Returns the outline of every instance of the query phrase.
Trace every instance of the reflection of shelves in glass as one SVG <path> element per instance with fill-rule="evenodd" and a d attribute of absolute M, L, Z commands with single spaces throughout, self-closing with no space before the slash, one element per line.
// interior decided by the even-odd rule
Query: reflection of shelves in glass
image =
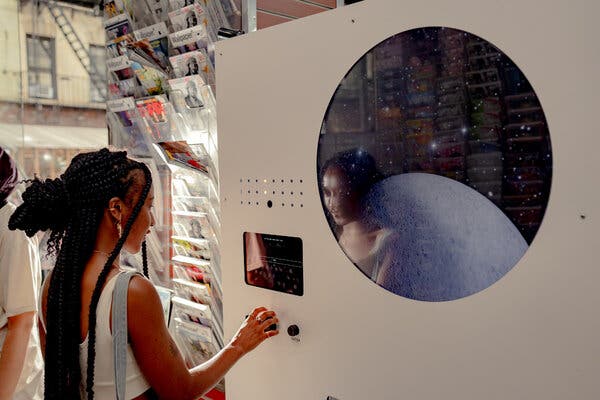
<path fill-rule="evenodd" d="M 502 166 L 488 166 L 486 167 L 473 167 L 467 169 L 467 174 L 469 178 L 472 182 L 493 181 L 500 181 L 502 178 L 503 170 Z"/>
<path fill-rule="evenodd" d="M 507 124 L 505 127 L 506 130 L 519 129 L 523 127 L 528 127 L 541 126 L 545 125 L 543 121 L 535 120 L 537 121 L 528 121 L 524 122 Z"/>
<path fill-rule="evenodd" d="M 527 107 L 523 108 L 519 108 L 506 110 L 508 114 L 521 113 L 530 113 L 542 111 L 542 108 L 540 107 Z"/>
<path fill-rule="evenodd" d="M 499 81 L 491 81 L 489 82 L 482 83 L 476 84 L 471 84 L 467 87 L 472 91 L 481 88 L 491 87 L 496 88 L 500 88 L 501 86 L 501 82 Z"/>
<path fill-rule="evenodd" d="M 502 180 L 490 180 L 492 181 L 487 181 L 471 182 L 470 186 L 481 193 L 489 196 L 500 195 L 502 191 Z"/>
<path fill-rule="evenodd" d="M 498 152 L 501 150 L 501 146 L 497 140 L 484 140 L 481 139 L 477 140 L 469 140 L 469 147 L 472 154 L 481 154 Z"/>
<path fill-rule="evenodd" d="M 172 261 L 180 263 L 184 263 L 193 265 L 201 267 L 210 267 L 211 263 L 212 262 L 204 260 L 178 255 L 172 258 Z"/>
<path fill-rule="evenodd" d="M 536 142 L 540 142 L 544 140 L 544 136 L 533 136 L 529 137 L 508 138 L 506 142 L 513 143 L 521 143 Z"/>
<path fill-rule="evenodd" d="M 507 190 L 512 194 L 518 195 L 522 194 L 535 195 L 541 195 L 545 184 L 544 180 L 521 180 L 518 179 L 514 180 L 506 180 L 505 182 Z"/>
<path fill-rule="evenodd" d="M 522 195 L 503 195 L 502 199 L 505 206 L 520 207 L 518 206 L 536 205 L 542 203 L 543 199 L 541 196 L 533 196 L 530 194 L 526 194 Z"/>
<path fill-rule="evenodd" d="M 535 224 L 540 222 L 544 211 L 544 209 L 540 204 L 535 206 L 508 207 L 505 208 L 506 214 L 510 216 L 513 221 L 518 224 L 521 225 Z"/>
<path fill-rule="evenodd" d="M 496 52 L 491 52 L 487 53 L 478 55 L 473 55 L 469 56 L 469 60 L 471 61 L 475 61 L 481 59 L 495 58 L 499 58 L 500 57 L 500 53 Z"/>
<path fill-rule="evenodd" d="M 494 74 L 497 78 L 498 73 L 498 69 L 494 67 L 490 68 L 488 68 L 477 70 L 470 71 L 465 74 L 467 77 L 472 76 L 481 75 L 485 75 L 489 73 L 490 73 Z"/>
<path fill-rule="evenodd" d="M 458 157 L 438 158 L 434 161 L 436 166 L 442 171 L 448 171 L 465 170 L 465 160 L 463 156 Z"/>
<path fill-rule="evenodd" d="M 466 157 L 469 167 L 477 167 L 502 166 L 502 153 L 499 151 L 489 152 L 477 153 L 473 153 Z"/>
<path fill-rule="evenodd" d="M 464 137 L 467 132 L 466 127 L 462 129 L 442 130 L 434 130 L 433 135 L 437 138 L 446 138 L 445 142 L 460 142 L 464 141 Z"/>
<path fill-rule="evenodd" d="M 174 235 L 170 237 L 174 240 L 180 240 L 195 244 L 202 246 L 207 246 L 209 242 L 209 240 L 208 239 L 190 238 L 190 237 Z"/>
<path fill-rule="evenodd" d="M 506 104 L 507 109 L 519 109 L 525 108 L 540 107 L 539 101 L 538 101 L 537 97 L 533 91 L 525 93 L 514 95 L 505 96 L 504 100 Z"/>

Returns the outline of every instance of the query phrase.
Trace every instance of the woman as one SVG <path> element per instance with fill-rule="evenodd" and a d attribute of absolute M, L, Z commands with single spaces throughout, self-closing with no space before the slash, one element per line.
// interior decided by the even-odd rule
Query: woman
<path fill-rule="evenodd" d="M 197 60 L 193 57 L 191 57 L 188 62 L 187 65 L 187 71 L 184 76 L 188 76 L 195 75 L 199 74 L 199 66 Z"/>
<path fill-rule="evenodd" d="M 7 200 L 17 183 L 17 170 L 12 158 L 0 147 L 0 399 L 27 400 L 42 400 L 43 362 L 40 352 L 38 335 L 35 326 L 35 315 L 37 307 L 37 294 L 39 286 L 40 266 L 35 242 L 31 241 L 21 232 L 13 232 L 8 229 L 9 218 L 16 208 Z"/>
<path fill-rule="evenodd" d="M 109 319 L 111 293 L 119 268 L 119 254 L 122 248 L 133 254 L 144 248 L 144 238 L 155 221 L 152 212 L 152 181 L 149 169 L 144 164 L 128 159 L 125 152 L 113 152 L 103 149 L 99 151 L 77 155 L 61 178 L 47 181 L 34 180 L 23 195 L 24 202 L 11 217 L 10 227 L 23 230 L 30 236 L 41 230 L 51 229 L 49 249 L 58 252 L 55 267 L 42 292 L 42 321 L 46 324 L 45 352 L 46 366 L 45 399 L 75 399 L 82 398 L 115 399 L 115 393 Z M 131 280 L 128 290 L 128 330 L 129 334 L 126 399 L 164 398 L 169 399 L 195 399 L 212 388 L 239 359 L 277 331 L 264 332 L 277 319 L 274 312 L 261 307 L 254 310 L 231 341 L 214 358 L 199 366 L 188 370 L 165 325 L 161 302 L 151 282 L 139 275 Z M 147 266 L 143 250 L 145 275 Z"/>
<path fill-rule="evenodd" d="M 350 260 L 375 282 L 379 283 L 382 274 L 391 265 L 393 254 L 390 247 L 395 235 L 389 229 L 384 229 L 377 224 L 365 218 L 365 212 L 369 206 L 363 200 L 373 185 L 384 178 L 378 170 L 375 161 L 372 156 L 362 149 L 354 149 L 338 153 L 324 164 L 321 170 L 321 192 L 322 200 L 327 210 L 329 222 L 340 245 Z"/>
<path fill-rule="evenodd" d="M 186 104 L 189 108 L 198 108 L 203 107 L 204 104 L 198 95 L 198 89 L 195 84 L 193 80 L 189 80 L 186 85 L 187 90 L 187 94 L 184 99 Z"/>
<path fill-rule="evenodd" d="M 186 17 L 186 28 L 190 28 L 198 25 L 198 19 L 196 15 L 193 11 L 190 11 Z"/>

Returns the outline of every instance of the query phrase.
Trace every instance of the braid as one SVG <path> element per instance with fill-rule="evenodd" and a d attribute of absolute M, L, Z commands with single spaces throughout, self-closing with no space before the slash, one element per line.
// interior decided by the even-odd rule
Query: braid
<path fill-rule="evenodd" d="M 143 273 L 145 277 L 149 279 L 148 263 L 147 258 L 147 248 L 146 241 L 143 241 L 142 244 L 142 251 L 143 269 Z"/>
<path fill-rule="evenodd" d="M 47 301 L 47 322 L 45 384 L 45 399 L 80 399 L 81 369 L 79 359 L 81 296 L 81 281 L 86 264 L 91 257 L 99 227 L 109 200 L 114 197 L 125 199 L 135 183 L 132 170 L 143 170 L 145 181 L 139 199 L 126 223 L 124 231 L 103 268 L 93 293 L 90 308 L 87 392 L 93 398 L 93 370 L 95 351 L 96 308 L 100 293 L 111 267 L 119 253 L 148 194 L 151 184 L 150 172 L 145 165 L 128 159 L 126 152 L 112 152 L 106 149 L 95 152 L 78 154 L 71 162 L 70 166 L 61 177 L 55 180 L 33 180 L 23 195 L 23 202 L 10 218 L 9 229 L 21 229 L 31 236 L 39 231 L 50 229 L 48 251 L 57 254 L 56 262 L 51 278 Z"/>
<path fill-rule="evenodd" d="M 96 308 L 106 279 L 114 262 L 119 254 L 140 211 L 149 193 L 151 184 L 151 178 L 150 173 L 147 167 L 143 166 L 146 183 L 138 200 L 129 218 L 126 223 L 121 236 L 108 258 L 99 276 L 92 295 L 89 312 L 88 337 L 87 377 L 86 384 L 86 389 L 88 400 L 93 400 L 94 396 L 93 388 L 94 384 L 95 345 L 96 333 Z"/>

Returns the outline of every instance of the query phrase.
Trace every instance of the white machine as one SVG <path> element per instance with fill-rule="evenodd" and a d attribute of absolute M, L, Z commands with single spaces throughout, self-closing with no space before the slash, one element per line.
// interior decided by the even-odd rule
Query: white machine
<path fill-rule="evenodd" d="M 278 311 L 280 334 L 261 345 L 233 368 L 226 378 L 228 399 L 345 400 L 372 399 L 600 399 L 600 317 L 600 270 L 597 259 L 600 206 L 598 112 L 600 56 L 597 25 L 600 3 L 594 1 L 548 2 L 533 1 L 503 2 L 424 0 L 411 2 L 366 0 L 367 1 L 218 43 L 216 50 L 222 216 L 222 248 L 225 336 L 230 338 L 253 306 L 264 305 Z M 441 26 L 463 30 L 492 42 L 516 63 L 534 88 L 545 115 L 552 141 L 553 171 L 551 192 L 543 223 L 522 259 L 502 278 L 482 291 L 450 301 L 419 301 L 391 293 L 370 280 L 350 262 L 333 236 L 320 198 L 317 153 L 322 124 L 331 99 L 344 76 L 367 51 L 393 35 L 416 28 Z M 295 268 L 287 289 L 279 291 L 257 287 L 270 276 L 255 277 L 254 286 L 246 283 L 264 247 L 274 247 L 287 254 L 283 267 Z"/>

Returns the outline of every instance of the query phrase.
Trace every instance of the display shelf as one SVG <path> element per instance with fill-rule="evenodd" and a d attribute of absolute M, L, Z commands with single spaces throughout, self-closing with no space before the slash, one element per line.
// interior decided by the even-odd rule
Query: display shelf
<path fill-rule="evenodd" d="M 208 239 L 204 239 L 192 238 L 184 236 L 178 236 L 174 235 L 170 237 L 174 240 L 178 240 L 185 241 L 196 244 L 201 245 L 208 245 L 209 241 Z"/>
<path fill-rule="evenodd" d="M 208 214 L 205 212 L 199 212 L 181 211 L 171 211 L 172 215 L 186 216 L 189 217 L 206 217 Z"/>
<path fill-rule="evenodd" d="M 210 261 L 208 261 L 192 257 L 183 256 L 179 255 L 177 255 L 172 258 L 172 261 L 182 263 L 189 264 L 201 267 L 210 267 L 211 265 Z"/>
<path fill-rule="evenodd" d="M 191 257 L 175 255 L 172 259 L 173 262 L 187 264 L 203 268 L 208 268 L 212 271 L 215 264 L 205 260 L 202 260 Z M 213 274 L 212 277 L 220 288 L 222 288 L 220 274 Z"/>
<path fill-rule="evenodd" d="M 109 97 L 107 118 L 113 145 L 126 148 L 130 154 L 156 165 L 152 172 L 156 190 L 160 188 L 160 210 L 149 250 L 153 264 L 160 264 L 163 279 L 158 283 L 151 272 L 150 276 L 155 284 L 159 283 L 172 293 L 172 313 L 167 319 L 169 328 L 189 367 L 195 366 L 217 352 L 223 346 L 221 273 L 219 248 L 220 230 L 219 175 L 216 167 L 218 150 L 215 91 L 214 46 L 219 28 L 230 28 L 229 22 L 236 10 L 220 1 L 198 0 L 191 5 L 185 0 L 148 0 L 136 2 L 117 2 L 105 9 L 109 79 Z M 130 263 L 137 265 L 140 261 L 132 257 Z"/>

